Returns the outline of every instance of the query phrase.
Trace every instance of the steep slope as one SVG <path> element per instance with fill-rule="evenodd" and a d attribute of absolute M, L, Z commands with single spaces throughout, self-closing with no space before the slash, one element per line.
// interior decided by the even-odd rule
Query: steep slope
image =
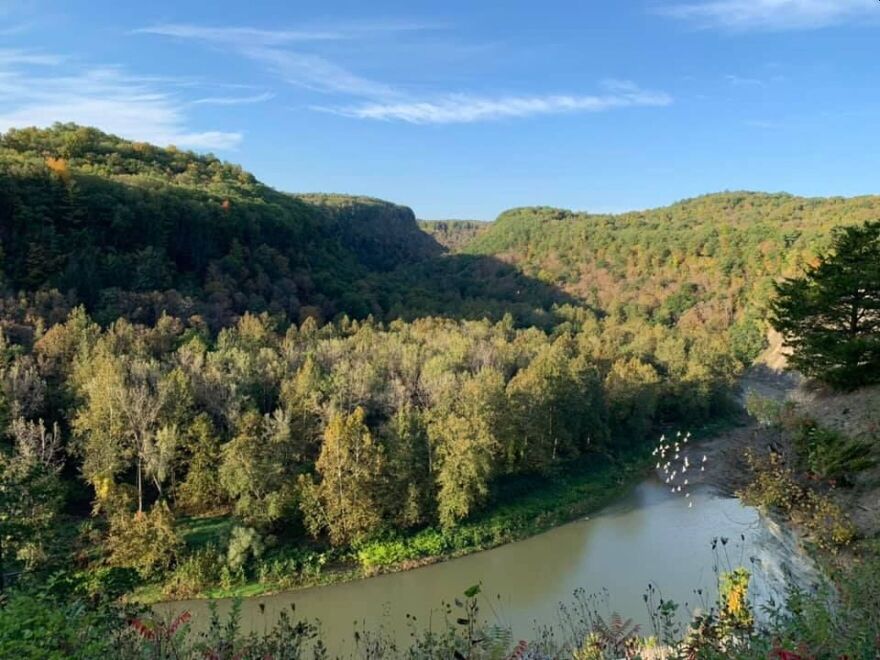
<path fill-rule="evenodd" d="M 11 130 L 0 138 L 0 293 L 5 293 L 4 318 L 36 316 L 52 323 L 64 317 L 71 306 L 82 303 L 103 324 L 121 317 L 152 324 L 163 312 L 185 319 L 197 316 L 213 330 L 226 326 L 245 311 L 268 312 L 296 322 L 309 315 L 328 320 L 343 312 L 355 317 L 410 318 L 427 314 L 477 318 L 513 313 L 522 323 L 549 323 L 548 308 L 569 298 L 490 257 L 444 257 L 445 248 L 419 227 L 411 209 L 371 198 L 320 194 L 286 195 L 264 185 L 240 167 L 206 156 L 127 141 L 90 128 L 60 124 L 50 129 Z M 26 295 L 24 308 L 15 301 L 18 294 Z"/>
<path fill-rule="evenodd" d="M 122 315 L 147 318 L 158 307 L 180 314 L 201 313 L 217 326 L 246 309 L 280 312 L 296 319 L 305 305 L 332 313 L 342 293 L 352 289 L 368 268 L 337 239 L 334 224 L 305 203 L 264 186 L 239 167 L 211 158 L 122 140 L 91 129 L 66 125 L 47 130 L 10 131 L 0 139 L 0 234 L 4 257 L 2 268 L 7 288 L 12 291 L 58 290 L 109 319 Z"/>
<path fill-rule="evenodd" d="M 700 323 L 723 329 L 739 322 L 751 325 L 751 319 L 759 317 L 776 278 L 795 273 L 825 248 L 831 228 L 837 225 L 859 223 L 880 217 L 880 197 L 809 199 L 783 194 L 729 192 L 686 200 L 665 208 L 617 215 L 594 215 L 544 207 L 514 209 L 506 212 L 462 248 L 462 253 L 493 256 L 520 269 L 527 275 L 560 289 L 596 308 L 628 318 L 641 318 L 668 324 Z M 763 329 L 748 329 L 750 341 L 763 341 Z"/>
<path fill-rule="evenodd" d="M 413 211 L 409 208 L 374 198 L 329 194 L 301 194 L 294 196 L 317 210 L 330 226 L 334 226 L 340 243 L 355 254 L 361 263 L 375 271 L 388 271 L 401 266 L 437 257 L 444 252 L 440 244 L 419 228 Z"/>
<path fill-rule="evenodd" d="M 458 250 L 463 248 L 484 232 L 491 226 L 488 222 L 472 220 L 420 220 L 419 225 L 422 230 L 430 235 L 439 243 L 450 250 Z"/>

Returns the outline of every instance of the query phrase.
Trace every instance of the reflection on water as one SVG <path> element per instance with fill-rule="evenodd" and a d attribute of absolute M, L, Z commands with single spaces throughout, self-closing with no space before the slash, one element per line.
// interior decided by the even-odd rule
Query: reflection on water
<path fill-rule="evenodd" d="M 692 493 L 693 509 L 681 495 L 672 495 L 662 483 L 651 478 L 612 506 L 593 516 L 521 542 L 420 569 L 348 583 L 245 600 L 242 610 L 244 628 L 259 631 L 271 626 L 279 612 L 294 603 L 300 618 L 319 619 L 330 650 L 336 654 L 350 650 L 355 620 L 370 628 L 383 627 L 403 641 L 409 636 L 406 614 L 415 615 L 422 626 L 441 627 L 444 618 L 441 602 L 450 602 L 472 584 L 483 583 L 483 613 L 490 619 L 511 626 L 517 639 L 530 636 L 537 622 L 550 625 L 556 621 L 558 603 L 570 601 L 574 590 L 581 587 L 590 592 L 608 591 L 609 608 L 643 623 L 648 621 L 642 594 L 652 582 L 665 597 L 693 608 L 701 604 L 695 593 L 699 588 L 710 598 L 714 597 L 715 565 L 747 566 L 755 573 L 752 587 L 762 601 L 782 592 L 788 571 L 800 585 L 813 581 L 817 575 L 797 547 L 796 541 L 737 500 L 720 497 L 705 489 Z M 208 616 L 207 604 L 201 600 L 158 606 L 175 610 L 190 609 L 196 630 L 204 626 Z M 710 549 L 713 537 L 731 539 L 717 554 Z M 228 611 L 231 602 L 220 602 L 220 613 Z"/>

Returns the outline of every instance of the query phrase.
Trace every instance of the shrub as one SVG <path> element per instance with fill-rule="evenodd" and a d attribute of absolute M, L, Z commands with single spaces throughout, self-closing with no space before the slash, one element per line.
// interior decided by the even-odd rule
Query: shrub
<path fill-rule="evenodd" d="M 196 550 L 181 562 L 166 582 L 164 588 L 165 595 L 169 597 L 183 598 L 195 596 L 218 582 L 223 564 L 223 558 L 212 544 Z"/>
<path fill-rule="evenodd" d="M 856 528 L 843 511 L 828 496 L 803 487 L 796 481 L 791 470 L 783 464 L 781 457 L 777 454 L 770 454 L 767 461 L 758 460 L 752 451 L 747 451 L 746 458 L 753 472 L 753 480 L 737 494 L 747 505 L 776 509 L 788 516 L 791 520 L 803 527 L 823 550 L 834 552 L 841 547 L 849 544 L 856 537 Z"/>
<path fill-rule="evenodd" d="M 297 583 L 299 575 L 299 563 L 294 557 L 276 557 L 271 559 L 258 562 L 256 572 L 258 579 L 261 584 L 276 584 L 281 587 L 289 587 L 293 586 Z"/>
<path fill-rule="evenodd" d="M 410 545 L 415 554 L 420 557 L 429 556 L 438 556 L 443 554 L 447 549 L 444 537 L 440 532 L 430 529 L 417 534 L 410 543 Z"/>
<path fill-rule="evenodd" d="M 795 479 L 791 470 L 784 465 L 782 458 L 778 454 L 772 453 L 765 458 L 756 456 L 750 448 L 745 455 L 746 460 L 753 474 L 753 480 L 737 494 L 745 504 L 756 507 L 778 509 L 787 515 L 796 506 L 803 493 L 801 488 Z"/>
<path fill-rule="evenodd" d="M 227 564 L 233 572 L 241 571 L 251 558 L 260 559 L 265 549 L 265 544 L 257 531 L 249 527 L 236 526 L 232 530 L 227 551 Z"/>
<path fill-rule="evenodd" d="M 106 600 L 114 600 L 131 591 L 139 581 L 138 573 L 131 568 L 109 567 L 95 567 L 76 573 L 74 577 L 78 582 L 78 592 L 87 595 L 91 601 Z"/>
<path fill-rule="evenodd" d="M 110 615 L 107 610 L 89 608 L 79 601 L 73 600 L 59 602 L 42 594 L 13 592 L 0 610 L 0 657 L 57 660 L 73 657 L 87 658 L 116 657 L 114 640 L 118 637 L 124 620 Z"/>
<path fill-rule="evenodd" d="M 745 407 L 748 414 L 754 418 L 761 426 L 768 427 L 774 427 L 780 425 L 786 403 L 767 397 L 762 396 L 753 390 L 749 390 L 745 398 Z"/>
<path fill-rule="evenodd" d="M 741 567 L 734 570 L 721 573 L 719 580 L 719 621 L 722 635 L 739 633 L 751 631 L 754 625 L 754 618 L 749 599 L 749 584 L 752 576 L 747 569 Z"/>
<path fill-rule="evenodd" d="M 160 574 L 170 569 L 177 559 L 182 543 L 174 528 L 174 516 L 164 503 L 157 505 L 147 513 L 139 513 L 132 516 L 126 512 L 115 515 L 111 520 L 110 531 L 107 543 L 110 553 L 110 563 L 114 566 L 135 569 L 143 578 L 149 578 Z"/>
<path fill-rule="evenodd" d="M 839 548 L 850 544 L 856 538 L 856 528 L 841 508 L 832 502 L 827 496 L 818 494 L 813 491 L 806 491 L 803 503 L 792 518 L 796 521 L 804 525 L 821 549 L 831 552 L 836 552 Z"/>
<path fill-rule="evenodd" d="M 835 480 L 848 477 L 853 474 L 871 467 L 876 461 L 871 454 L 872 448 L 870 443 L 851 439 L 839 433 L 819 426 L 811 420 L 804 420 L 795 436 L 795 445 L 799 456 L 804 465 L 810 472 L 823 479 Z"/>
<path fill-rule="evenodd" d="M 369 569 L 391 566 L 411 558 L 411 552 L 404 541 L 395 539 L 386 541 L 375 541 L 365 544 L 359 548 L 357 552 L 358 560 L 364 568 Z"/>

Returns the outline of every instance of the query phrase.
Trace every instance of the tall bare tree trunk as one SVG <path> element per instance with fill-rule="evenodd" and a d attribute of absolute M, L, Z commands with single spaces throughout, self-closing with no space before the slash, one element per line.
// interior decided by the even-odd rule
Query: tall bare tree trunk
<path fill-rule="evenodd" d="M 143 496 L 142 473 L 142 460 L 139 455 L 137 462 L 137 477 L 138 499 L 138 511 L 139 517 L 143 512 Z"/>

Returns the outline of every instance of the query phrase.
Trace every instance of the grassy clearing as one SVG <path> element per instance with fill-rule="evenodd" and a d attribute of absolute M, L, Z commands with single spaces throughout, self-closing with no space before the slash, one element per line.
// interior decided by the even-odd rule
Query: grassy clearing
<path fill-rule="evenodd" d="M 178 522 L 180 533 L 186 545 L 193 549 L 203 547 L 212 543 L 217 543 L 228 535 L 234 525 L 234 520 L 225 514 L 216 516 L 183 518 Z"/>

